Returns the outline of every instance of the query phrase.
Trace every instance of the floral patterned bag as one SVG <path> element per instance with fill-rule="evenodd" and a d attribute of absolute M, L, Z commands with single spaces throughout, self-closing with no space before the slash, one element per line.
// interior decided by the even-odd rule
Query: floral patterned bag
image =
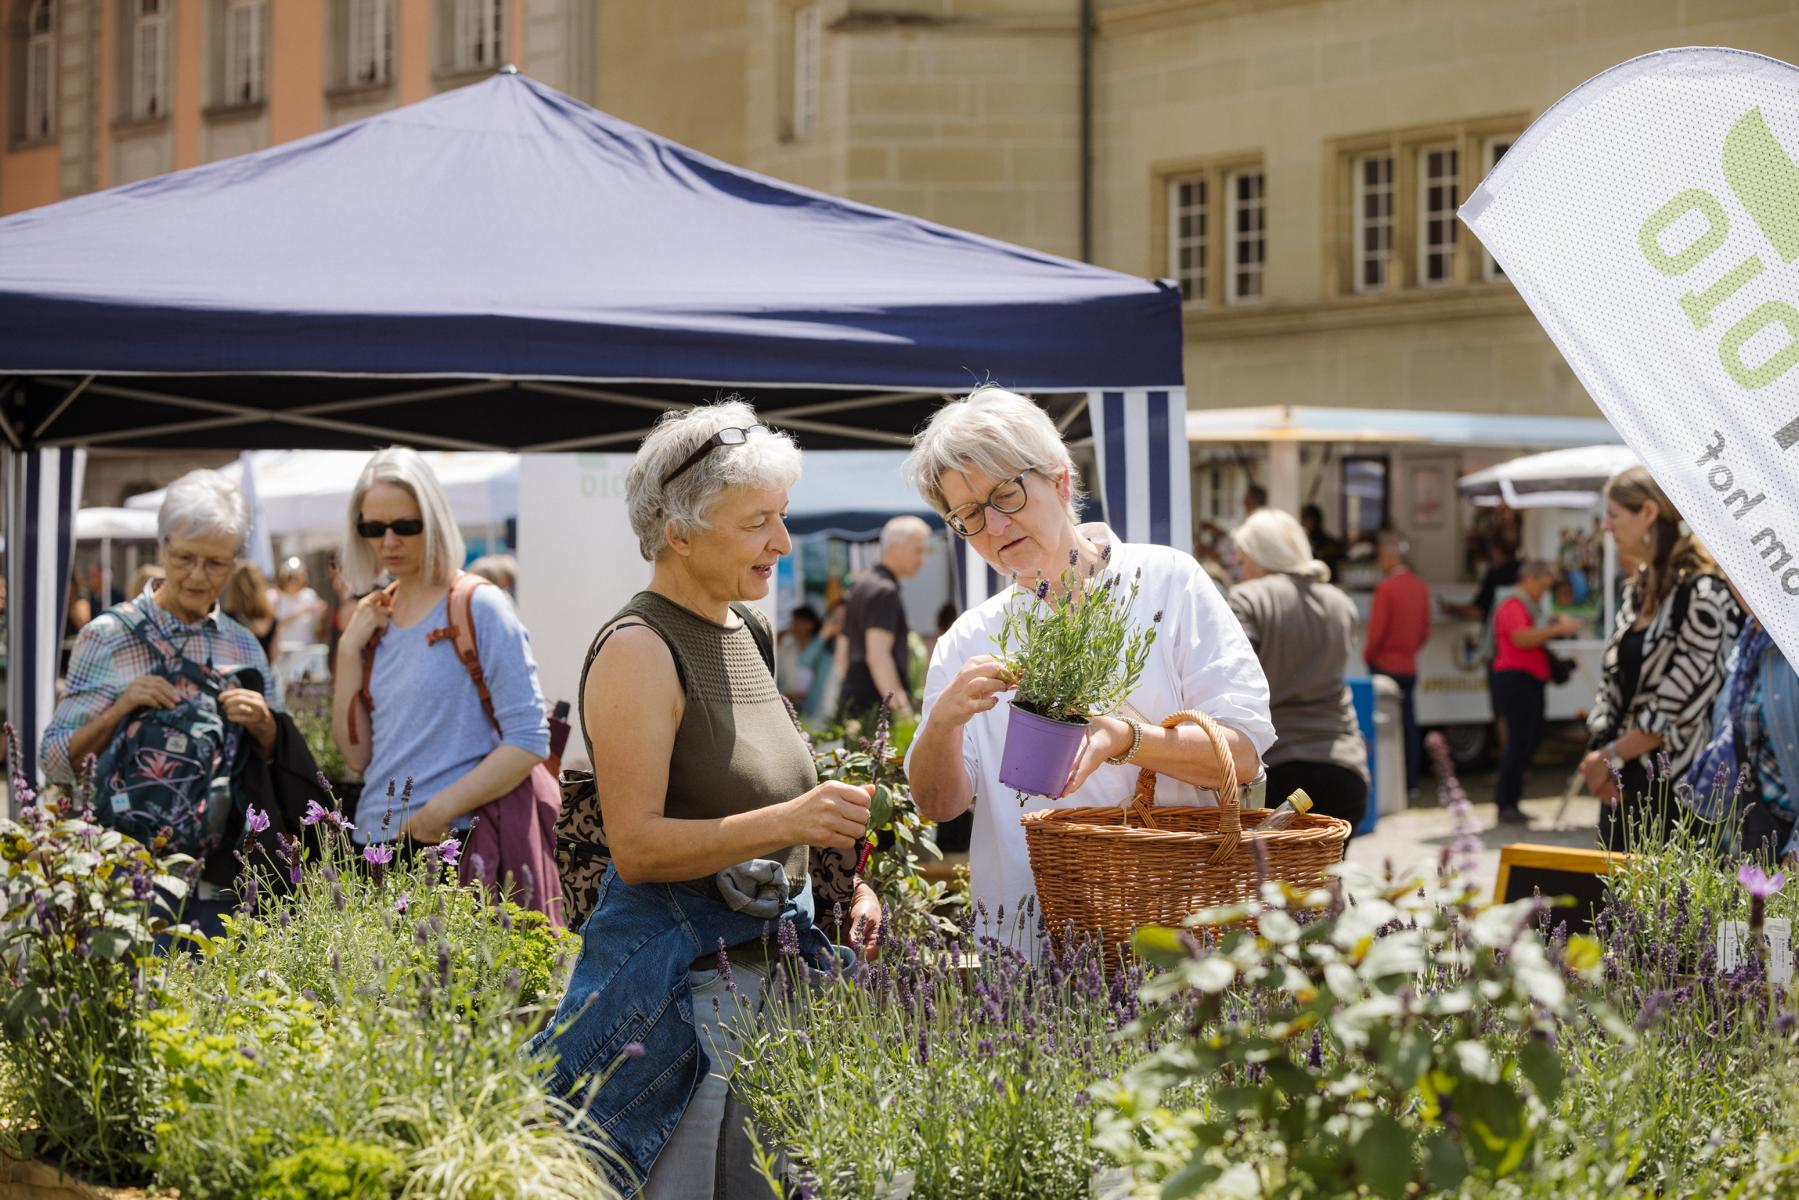
<path fill-rule="evenodd" d="M 141 708 L 129 715 L 98 760 L 94 776 L 97 821 L 147 845 L 165 828 L 170 832 L 166 851 L 202 858 L 215 847 L 207 829 L 221 829 L 225 815 L 206 811 L 214 779 L 229 775 L 234 739 L 218 708 L 218 696 L 229 684 L 212 665 L 193 662 L 175 649 L 133 601 L 111 612 L 147 646 L 157 663 L 150 672 L 171 682 L 180 700 L 173 708 Z M 219 802 L 229 804 L 229 791 L 222 791 Z"/>

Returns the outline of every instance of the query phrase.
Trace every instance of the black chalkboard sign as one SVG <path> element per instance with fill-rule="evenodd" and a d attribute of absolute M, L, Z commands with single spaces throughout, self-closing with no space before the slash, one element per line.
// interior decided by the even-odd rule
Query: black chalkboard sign
<path fill-rule="evenodd" d="M 1588 933 L 1604 900 L 1604 878 L 1630 856 L 1593 849 L 1524 843 L 1502 846 L 1494 897 L 1495 904 L 1527 899 L 1538 893 L 1547 898 L 1568 897 L 1574 901 L 1572 907 L 1557 907 L 1550 915 L 1550 927 L 1565 923 L 1570 933 Z"/>

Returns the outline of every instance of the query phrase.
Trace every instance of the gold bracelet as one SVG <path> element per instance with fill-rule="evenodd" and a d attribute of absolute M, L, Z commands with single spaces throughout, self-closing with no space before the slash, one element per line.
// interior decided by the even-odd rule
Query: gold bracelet
<path fill-rule="evenodd" d="M 1139 753 L 1143 740 L 1144 728 L 1141 723 L 1133 719 L 1125 718 L 1126 722 L 1131 728 L 1133 739 L 1130 749 L 1121 756 L 1109 758 L 1105 761 L 1113 765 L 1128 765 Z"/>

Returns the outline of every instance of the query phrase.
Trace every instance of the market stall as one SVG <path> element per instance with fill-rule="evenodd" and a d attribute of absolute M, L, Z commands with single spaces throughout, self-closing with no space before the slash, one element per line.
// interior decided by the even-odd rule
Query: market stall
<path fill-rule="evenodd" d="M 1153 440 L 1185 414 L 1179 293 L 1173 288 L 822 194 L 736 168 L 619 121 L 507 69 L 490 80 L 257 153 L 62 202 L 0 221 L 0 433 L 8 458 L 8 519 L 26 552 L 11 554 L 13 698 L 28 761 L 52 698 L 49 664 L 63 577 L 83 446 L 365 449 L 397 442 L 429 449 L 599 455 L 632 447 L 660 415 L 736 389 L 810 448 L 901 448 L 943 397 L 987 377 L 1038 396 L 1077 437 L 1095 431 L 1113 521 L 1188 545 L 1185 452 L 1178 438 Z M 548 561 L 563 564 L 592 552 L 578 509 L 565 508 Z M 1165 466 L 1127 484 L 1121 474 L 1148 460 Z"/>

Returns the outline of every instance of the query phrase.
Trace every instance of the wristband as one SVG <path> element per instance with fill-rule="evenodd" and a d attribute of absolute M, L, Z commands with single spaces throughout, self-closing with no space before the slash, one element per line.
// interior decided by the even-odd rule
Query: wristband
<path fill-rule="evenodd" d="M 1143 725 L 1136 720 L 1127 718 L 1126 723 L 1130 727 L 1133 739 L 1129 750 L 1120 756 L 1109 758 L 1105 761 L 1113 765 L 1127 765 L 1134 760 L 1141 748 L 1144 731 Z"/>

